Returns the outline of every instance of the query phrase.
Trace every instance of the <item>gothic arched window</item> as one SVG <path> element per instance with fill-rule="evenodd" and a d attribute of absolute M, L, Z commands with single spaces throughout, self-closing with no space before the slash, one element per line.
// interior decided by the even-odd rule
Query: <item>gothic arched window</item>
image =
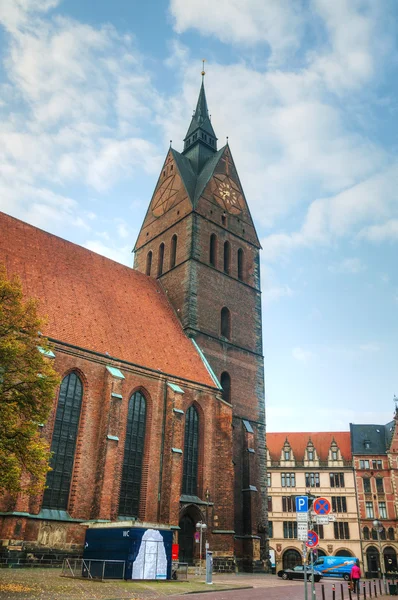
<path fill-rule="evenodd" d="M 237 255 L 238 269 L 238 279 L 243 281 L 244 277 L 244 253 L 243 249 L 239 248 L 238 251 Z"/>
<path fill-rule="evenodd" d="M 138 516 L 139 508 L 145 436 L 146 422 L 146 401 L 142 393 L 136 391 L 131 397 L 129 401 L 126 434 L 124 449 L 124 454 L 122 475 L 119 504 L 119 515 L 134 517 Z"/>
<path fill-rule="evenodd" d="M 147 255 L 146 264 L 146 275 L 150 276 L 151 272 L 152 262 L 152 251 L 149 251 Z"/>
<path fill-rule="evenodd" d="M 223 307 L 221 311 L 221 329 L 220 327 L 221 336 L 226 337 L 224 338 L 230 339 L 231 329 L 231 318 L 229 309 L 227 307 Z"/>
<path fill-rule="evenodd" d="M 390 540 L 394 540 L 395 538 L 395 533 L 393 528 L 391 527 L 389 528 L 388 529 L 388 539 Z"/>
<path fill-rule="evenodd" d="M 158 277 L 162 275 L 163 271 L 164 255 L 165 246 L 164 243 L 161 243 L 159 247 L 158 262 L 158 274 L 157 272 Z"/>
<path fill-rule="evenodd" d="M 364 527 L 363 530 L 363 539 L 365 540 L 369 540 L 370 536 L 369 535 L 369 529 L 368 527 Z"/>
<path fill-rule="evenodd" d="M 171 242 L 170 257 L 170 268 L 172 268 L 175 266 L 176 262 L 177 242 L 177 235 L 173 235 Z"/>
<path fill-rule="evenodd" d="M 230 273 L 230 265 L 231 251 L 230 244 L 227 240 L 224 244 L 224 272 L 228 274 Z"/>
<path fill-rule="evenodd" d="M 186 413 L 185 429 L 184 448 L 183 480 L 182 487 L 182 493 L 189 495 L 197 495 L 197 482 L 198 464 L 199 442 L 199 416 L 195 407 L 191 406 Z"/>
<path fill-rule="evenodd" d="M 44 493 L 42 507 L 52 509 L 67 510 L 71 483 L 77 437 L 83 393 L 83 386 L 79 376 L 74 372 L 72 372 L 61 381 L 51 446 L 52 457 L 50 463 L 52 470 L 48 472 L 46 480 L 46 488 Z"/>
<path fill-rule="evenodd" d="M 224 400 L 230 403 L 231 401 L 231 378 L 228 372 L 223 372 L 221 375 L 220 381 L 222 388 L 222 396 Z"/>
<path fill-rule="evenodd" d="M 214 267 L 217 267 L 217 236 L 213 233 L 210 237 L 209 259 L 210 265 Z"/>

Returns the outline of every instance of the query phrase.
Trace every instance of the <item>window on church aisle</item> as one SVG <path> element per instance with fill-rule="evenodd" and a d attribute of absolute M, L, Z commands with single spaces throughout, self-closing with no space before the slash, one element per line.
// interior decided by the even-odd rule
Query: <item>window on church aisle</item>
<path fill-rule="evenodd" d="M 193 495 L 197 495 L 198 454 L 199 440 L 199 416 L 195 407 L 191 406 L 186 413 L 185 429 L 184 448 L 183 480 L 182 489 L 182 494 Z"/>
<path fill-rule="evenodd" d="M 210 238 L 209 259 L 210 265 L 216 268 L 217 266 L 217 237 L 215 234 L 211 234 Z"/>
<path fill-rule="evenodd" d="M 238 279 L 243 281 L 244 277 L 244 254 L 243 249 L 239 248 L 238 251 L 237 255 L 238 263 Z"/>
<path fill-rule="evenodd" d="M 228 274 L 230 273 L 231 252 L 231 249 L 230 244 L 227 240 L 224 244 L 224 272 Z"/>
<path fill-rule="evenodd" d="M 42 507 L 50 509 L 67 510 L 68 504 L 77 437 L 83 393 L 83 386 L 79 377 L 74 371 L 62 379 L 60 388 L 51 447 L 52 457 L 50 463 L 52 470 L 48 472 L 46 480 L 46 488 L 44 493 Z"/>
<path fill-rule="evenodd" d="M 164 251 L 165 247 L 164 243 L 161 243 L 159 247 L 158 264 L 158 276 L 161 276 L 163 272 L 164 256 Z"/>
<path fill-rule="evenodd" d="M 231 403 L 231 380 L 230 376 L 228 372 L 223 372 L 221 375 L 220 381 L 222 389 L 222 396 L 224 400 L 230 403 Z"/>
<path fill-rule="evenodd" d="M 177 242 L 177 235 L 173 235 L 172 239 L 171 240 L 170 259 L 170 268 L 172 268 L 175 266 L 176 262 Z"/>
<path fill-rule="evenodd" d="M 142 474 L 142 467 L 144 450 L 146 423 L 146 400 L 142 393 L 136 391 L 131 397 L 129 401 L 127 423 L 121 484 L 119 504 L 119 515 L 133 517 L 138 517 Z"/>
<path fill-rule="evenodd" d="M 227 307 L 223 307 L 221 311 L 221 336 L 226 337 L 224 338 L 230 339 L 231 331 L 231 318 L 229 309 Z"/>
<path fill-rule="evenodd" d="M 149 251 L 147 255 L 146 264 L 146 275 L 150 276 L 151 272 L 152 262 L 152 251 Z"/>

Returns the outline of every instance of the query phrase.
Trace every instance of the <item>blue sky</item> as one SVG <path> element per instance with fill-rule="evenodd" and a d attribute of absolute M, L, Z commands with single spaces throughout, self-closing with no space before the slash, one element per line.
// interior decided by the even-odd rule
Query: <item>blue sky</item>
<path fill-rule="evenodd" d="M 179 151 L 198 95 L 202 57 L 206 57 L 206 89 L 212 120 L 221 147 L 227 136 L 263 246 L 262 279 L 268 430 L 347 430 L 349 422 L 387 422 L 393 414 L 393 393 L 398 394 L 397 368 L 398 292 L 398 164 L 397 155 L 398 7 L 395 0 L 191 0 L 158 0 L 150 2 L 115 0 L 0 0 L 0 118 L 0 210 L 127 264 L 170 141 Z"/>

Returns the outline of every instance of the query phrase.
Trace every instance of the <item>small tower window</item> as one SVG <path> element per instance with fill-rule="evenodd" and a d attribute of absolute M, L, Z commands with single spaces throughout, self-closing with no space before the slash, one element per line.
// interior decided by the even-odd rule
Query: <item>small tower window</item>
<path fill-rule="evenodd" d="M 149 251 L 147 255 L 146 264 L 146 275 L 150 276 L 151 272 L 152 262 L 152 251 Z"/>
<path fill-rule="evenodd" d="M 238 279 L 243 281 L 244 277 L 244 253 L 243 249 L 239 248 L 238 251 L 237 255 L 238 263 Z"/>
<path fill-rule="evenodd" d="M 165 247 L 164 243 L 161 243 L 159 247 L 158 264 L 158 277 L 162 275 L 163 271 L 164 255 L 164 251 Z"/>
<path fill-rule="evenodd" d="M 230 376 L 228 372 L 224 372 L 221 374 L 220 381 L 222 389 L 222 396 L 224 400 L 230 403 L 231 403 L 231 380 Z"/>
<path fill-rule="evenodd" d="M 228 225 L 227 224 L 227 218 L 225 213 L 223 213 L 221 217 L 223 227 L 224 226 Z"/>
<path fill-rule="evenodd" d="M 210 250 L 209 259 L 210 265 L 216 268 L 217 266 L 217 236 L 213 233 L 210 237 Z"/>
<path fill-rule="evenodd" d="M 231 253 L 230 244 L 227 240 L 224 244 L 224 272 L 228 274 L 230 273 L 230 257 Z"/>
<path fill-rule="evenodd" d="M 229 309 L 227 307 L 223 307 L 221 311 L 221 336 L 226 337 L 224 338 L 230 339 L 231 329 L 231 317 Z"/>
<path fill-rule="evenodd" d="M 171 242 L 170 257 L 170 268 L 172 268 L 175 266 L 176 262 L 177 242 L 177 235 L 173 235 Z"/>

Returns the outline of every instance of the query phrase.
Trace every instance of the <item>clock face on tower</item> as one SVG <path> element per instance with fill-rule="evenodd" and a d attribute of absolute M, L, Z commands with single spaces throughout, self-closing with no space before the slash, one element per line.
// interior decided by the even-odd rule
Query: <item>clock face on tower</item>
<path fill-rule="evenodd" d="M 212 183 L 212 188 L 213 196 L 220 206 L 232 214 L 236 215 L 242 212 L 243 202 L 243 197 L 236 183 L 227 175 L 221 175 L 214 177 Z"/>
<path fill-rule="evenodd" d="M 152 213 L 155 217 L 159 217 L 169 210 L 176 202 L 179 195 L 180 185 L 179 187 L 176 174 L 172 174 L 165 177 L 160 183 L 154 195 L 151 206 Z"/>

